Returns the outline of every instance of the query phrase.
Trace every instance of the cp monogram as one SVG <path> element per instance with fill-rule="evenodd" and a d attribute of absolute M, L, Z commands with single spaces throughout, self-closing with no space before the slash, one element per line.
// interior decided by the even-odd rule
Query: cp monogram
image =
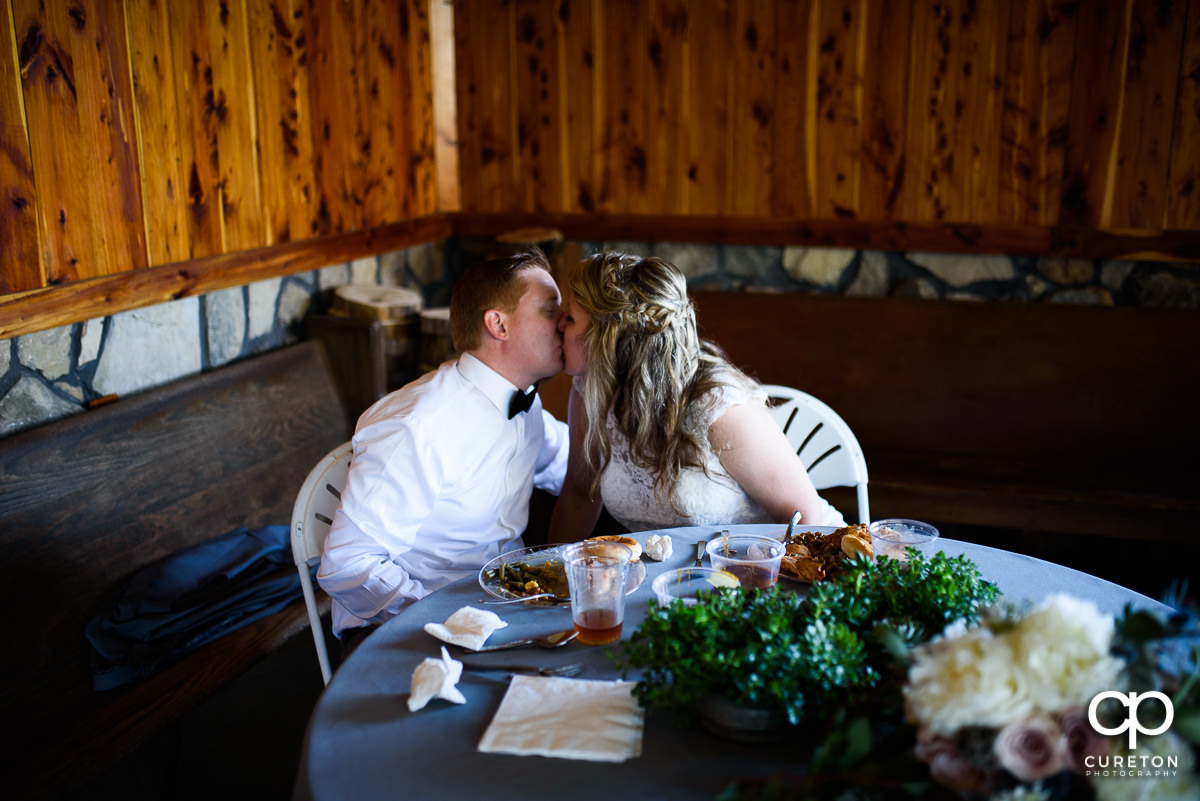
<path fill-rule="evenodd" d="M 1166 695 L 1156 690 L 1140 694 L 1135 692 L 1124 694 L 1114 691 L 1106 691 L 1095 696 L 1088 707 L 1088 718 L 1093 728 L 1099 733 L 1106 735 L 1117 735 L 1129 729 L 1129 749 L 1136 749 L 1136 734 L 1156 735 L 1166 732 L 1173 720 L 1174 712 L 1172 703 Z M 1101 725 L 1097 718 L 1096 711 L 1100 702 L 1108 698 L 1112 698 L 1120 702 L 1129 709 L 1129 716 L 1119 727 L 1109 729 Z M 1165 719 L 1161 726 L 1155 729 L 1146 729 L 1141 725 L 1138 715 L 1138 705 L 1147 698 L 1156 698 L 1165 706 L 1166 712 Z"/>

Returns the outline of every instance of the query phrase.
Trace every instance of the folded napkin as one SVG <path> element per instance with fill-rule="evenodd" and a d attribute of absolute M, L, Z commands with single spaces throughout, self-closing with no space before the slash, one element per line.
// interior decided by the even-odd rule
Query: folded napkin
<path fill-rule="evenodd" d="M 443 624 L 429 623 L 423 627 L 426 632 L 445 642 L 473 650 L 480 648 L 492 632 L 509 625 L 495 613 L 466 606 L 453 613 Z"/>
<path fill-rule="evenodd" d="M 543 756 L 593 761 L 620 762 L 641 755 L 644 714 L 631 692 L 636 682 L 579 680 L 566 678 L 517 675 L 513 679 L 496 714 L 479 744 L 480 752 Z"/>
<path fill-rule="evenodd" d="M 643 548 L 645 554 L 652 559 L 658 561 L 662 561 L 670 557 L 673 552 L 673 543 L 670 535 L 647 535 Z"/>
<path fill-rule="evenodd" d="M 441 698 L 456 704 L 463 704 L 467 700 L 456 687 L 463 670 L 463 664 L 450 656 L 443 645 L 441 651 L 441 659 L 426 658 L 414 671 L 411 683 L 408 704 L 409 711 L 416 711 L 424 707 L 432 698 Z"/>

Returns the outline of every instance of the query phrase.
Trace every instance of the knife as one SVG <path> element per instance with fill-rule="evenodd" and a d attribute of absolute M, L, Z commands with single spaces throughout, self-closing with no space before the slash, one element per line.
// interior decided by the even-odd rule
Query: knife
<path fill-rule="evenodd" d="M 575 663 L 553 667 L 540 667 L 533 665 L 480 665 L 463 662 L 463 669 L 467 671 L 504 672 L 515 674 L 553 676 L 572 678 L 583 672 L 583 665 Z"/>
<path fill-rule="evenodd" d="M 696 557 L 694 565 L 696 567 L 700 567 L 705 554 L 705 549 L 708 542 L 704 540 L 696 542 Z"/>

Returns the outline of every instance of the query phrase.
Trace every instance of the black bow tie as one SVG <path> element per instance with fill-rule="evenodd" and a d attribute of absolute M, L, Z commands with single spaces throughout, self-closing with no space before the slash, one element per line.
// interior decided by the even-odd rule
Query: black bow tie
<path fill-rule="evenodd" d="M 531 407 L 537 395 L 536 390 L 532 390 L 527 393 L 519 392 L 521 391 L 514 392 L 511 398 L 508 411 L 508 418 L 511 419 L 520 413 L 527 412 Z"/>

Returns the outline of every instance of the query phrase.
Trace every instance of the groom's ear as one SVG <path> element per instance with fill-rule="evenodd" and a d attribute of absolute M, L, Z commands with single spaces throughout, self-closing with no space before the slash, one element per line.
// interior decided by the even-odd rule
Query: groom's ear
<path fill-rule="evenodd" d="M 508 340 L 508 333 L 505 314 L 497 309 L 490 309 L 484 313 L 483 320 L 485 332 L 491 337 L 498 340 Z"/>

